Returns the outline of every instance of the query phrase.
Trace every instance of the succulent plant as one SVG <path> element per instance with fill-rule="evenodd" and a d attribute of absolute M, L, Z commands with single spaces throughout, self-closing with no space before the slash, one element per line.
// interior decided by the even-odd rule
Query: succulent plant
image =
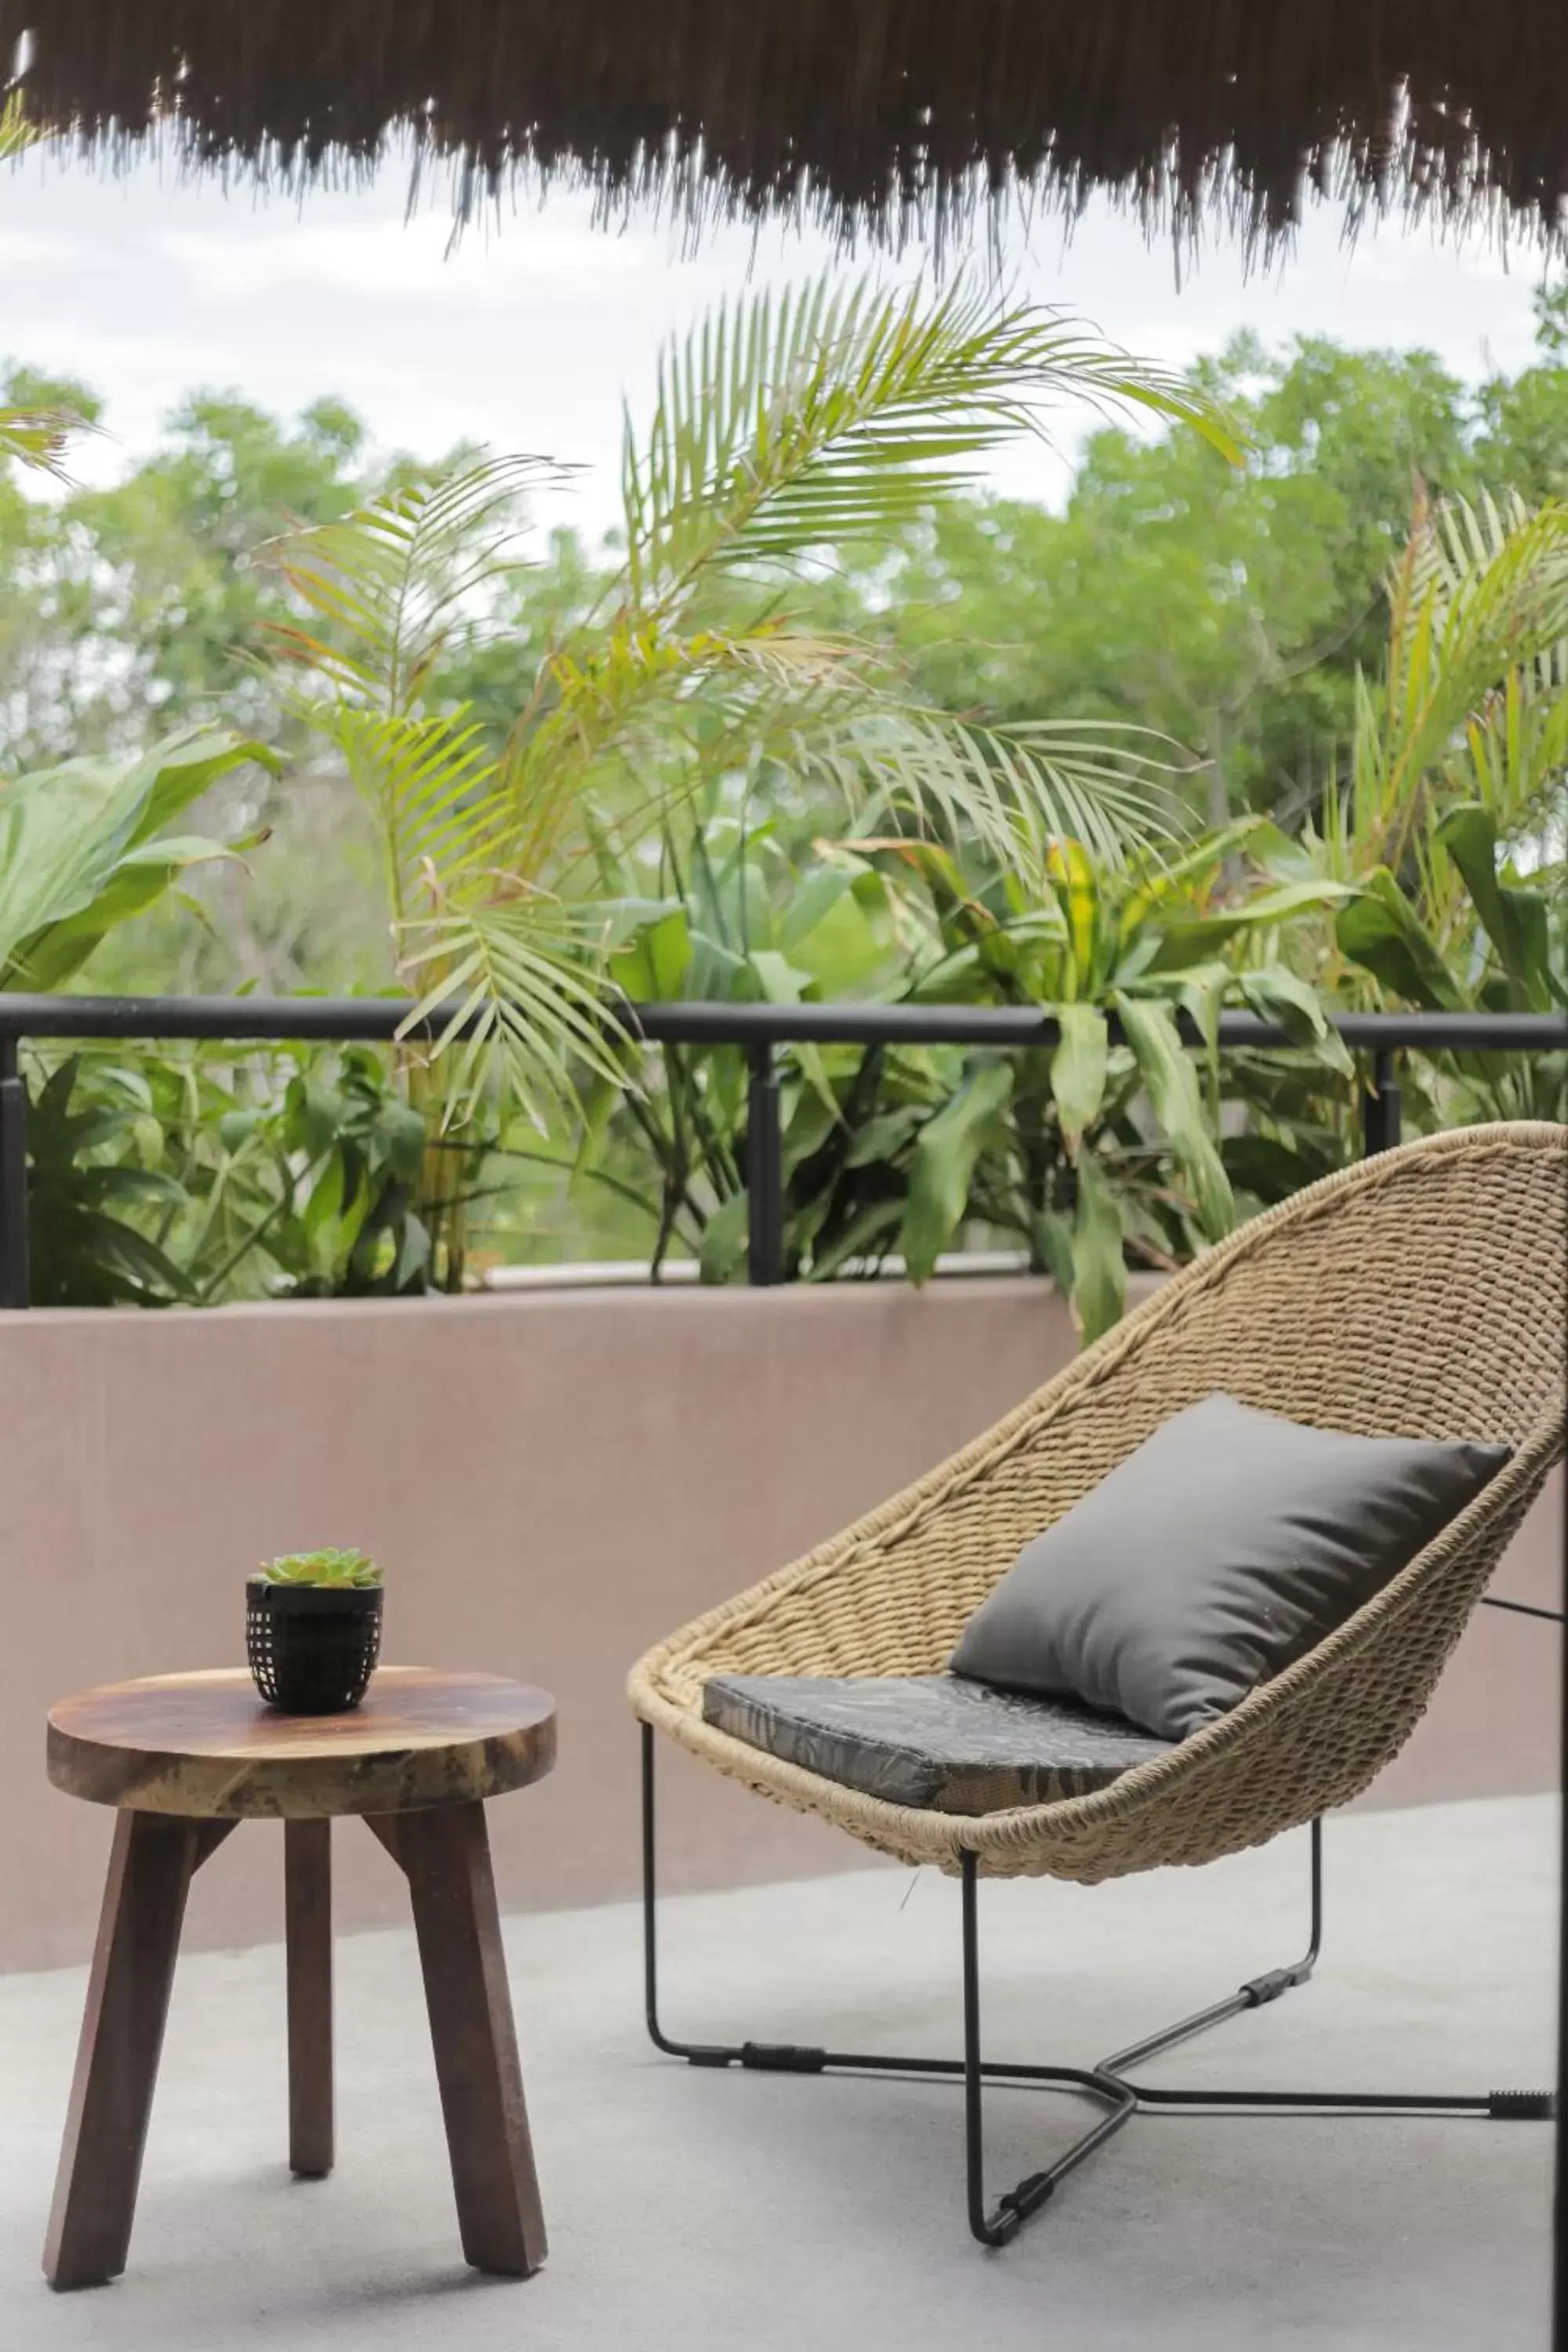
<path fill-rule="evenodd" d="M 283 1555 L 261 1565 L 259 1576 L 269 1584 L 360 1589 L 380 1586 L 383 1572 L 370 1556 L 361 1549 L 327 1547 L 309 1552 Z"/>

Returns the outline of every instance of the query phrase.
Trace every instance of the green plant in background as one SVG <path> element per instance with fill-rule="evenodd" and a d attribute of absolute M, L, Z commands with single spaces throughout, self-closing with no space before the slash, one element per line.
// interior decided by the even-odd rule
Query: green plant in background
<path fill-rule="evenodd" d="M 1457 875 L 1432 858 L 1430 835 L 1450 807 L 1474 802 L 1489 811 L 1500 837 L 1516 843 L 1539 833 L 1553 812 L 1568 766 L 1568 502 L 1553 500 L 1532 511 L 1515 499 L 1506 507 L 1455 501 L 1418 508 L 1407 546 L 1388 578 L 1389 644 L 1381 678 L 1359 677 L 1350 787 L 1326 799 L 1320 846 L 1330 866 L 1357 882 L 1386 871 L 1414 887 L 1428 918 L 1454 937 L 1468 927 Z"/>
<path fill-rule="evenodd" d="M 1343 894 L 1331 881 L 1273 882 L 1252 863 L 1274 836 L 1261 820 L 1242 821 L 1166 858 L 1112 862 L 1066 838 L 1049 844 L 1037 877 L 1027 840 L 1009 865 L 910 835 L 873 836 L 792 854 L 778 826 L 717 818 L 696 831 L 663 877 L 685 882 L 680 898 L 656 902 L 614 966 L 628 994 L 801 1002 L 820 998 L 1037 1006 L 1058 1013 L 1062 1041 L 1051 1055 L 917 1048 L 795 1048 L 781 1056 L 786 1264 L 794 1276 L 822 1279 L 896 1251 L 917 1280 L 970 1228 L 1022 1246 L 1070 1295 L 1085 1331 L 1096 1335 L 1121 1314 L 1127 1262 L 1170 1266 L 1229 1228 L 1237 1213 L 1220 1117 L 1232 1080 L 1212 1047 L 1219 1011 L 1228 1003 L 1285 1024 L 1303 1062 L 1348 1076 L 1350 1063 L 1311 990 L 1280 960 L 1277 942 L 1290 925 Z M 586 1131 L 584 1174 L 628 1191 L 626 1144 L 652 1155 L 658 1192 L 639 1195 L 657 1230 L 655 1261 L 674 1239 L 692 1250 L 710 1281 L 743 1273 L 748 1211 L 744 1060 L 737 1049 L 666 1049 L 663 1085 L 616 1107 L 601 1097 Z M 1203 1074 L 1183 1039 L 1184 1017 L 1208 1045 Z"/>
<path fill-rule="evenodd" d="M 384 1053 L 368 1047 L 235 1049 L 208 1046 L 28 1059 L 31 1238 L 35 1296 L 40 1304 L 206 1305 L 241 1297 L 395 1295 L 425 1287 L 430 1240 L 413 1205 L 426 1138 Z M 479 1174 L 490 1139 L 479 1136 L 459 1176 L 467 1198 L 489 1197 Z"/>
<path fill-rule="evenodd" d="M 197 1293 L 190 1274 L 154 1237 L 168 1213 L 184 1204 L 179 1184 L 163 1170 L 142 1163 L 152 1105 L 147 1089 L 131 1071 L 101 1071 L 84 1087 L 81 1057 L 73 1055 L 49 1069 L 30 1086 L 27 1127 L 29 1171 L 29 1234 L 33 1299 L 38 1306 L 166 1305 L 195 1300 Z"/>
<path fill-rule="evenodd" d="M 297 1073 L 289 1083 L 270 1139 L 289 1170 L 283 1215 L 266 1236 L 267 1248 L 283 1271 L 282 1287 L 300 1296 L 405 1295 L 430 1287 L 434 1241 L 420 1202 L 420 1187 L 433 1151 L 447 1155 L 438 1194 L 444 1212 L 463 1211 L 484 1193 L 479 1175 L 493 1139 L 475 1125 L 432 1141 L 384 1057 L 366 1048 L 352 1048 Z M 230 1132 L 237 1142 L 244 1133 L 237 1123 Z"/>
<path fill-rule="evenodd" d="M 1298 836 L 1270 835 L 1266 859 L 1281 883 L 1333 882 L 1340 899 L 1295 925 L 1284 943 L 1291 964 L 1330 1000 L 1356 1008 L 1542 1013 L 1568 1003 L 1568 929 L 1564 919 L 1564 788 L 1568 783 L 1568 507 L 1423 499 L 1386 585 L 1387 651 L 1376 675 L 1356 673 L 1354 729 L 1342 786 L 1330 783 Z M 1231 1074 L 1248 1108 L 1245 1129 L 1226 1140 L 1226 1162 L 1261 1200 L 1279 1199 L 1353 1154 L 1351 1106 L 1314 1066 L 1246 1053 L 1230 1057 Z M 1564 1116 L 1568 1095 L 1563 1055 L 1411 1055 L 1401 1070 L 1406 1113 L 1416 1129 L 1479 1118 Z"/>
<path fill-rule="evenodd" d="M 1195 816 L 1224 791 L 1231 811 L 1270 810 L 1292 830 L 1349 754 L 1355 665 L 1375 676 L 1386 620 L 1380 582 L 1407 532 L 1413 475 L 1444 496 L 1568 496 L 1568 370 L 1561 362 L 1562 290 L 1542 289 L 1540 359 L 1470 386 L 1420 352 L 1362 351 L 1311 338 L 1266 351 L 1235 345 L 1197 362 L 1203 383 L 1237 418 L 1253 454 L 1245 471 L 1226 465 L 1181 425 L 1150 435 L 1107 423 L 1084 443 L 1062 503 L 968 495 L 863 548 L 845 545 L 790 589 L 796 626 L 860 641 L 906 681 L 910 699 L 1004 727 L 1043 715 L 1134 721 L 1187 745 L 1197 759 L 1182 789 Z M 247 777 L 202 827 L 222 835 L 269 820 L 280 832 L 250 873 L 216 866 L 196 878 L 213 928 L 191 923 L 174 903 L 112 938 L 94 973 L 108 991 L 343 990 L 384 984 L 385 935 L 363 819 L 335 761 L 310 757 L 269 680 L 235 662 L 286 609 L 280 579 L 256 551 L 300 523 L 340 520 L 408 470 L 408 460 L 380 460 L 365 425 L 338 400 L 319 398 L 286 420 L 228 390 L 195 389 L 115 478 L 38 499 L 0 478 L 0 770 L 42 767 L 79 752 L 137 750 L 156 733 L 216 716 L 290 758 L 285 787 Z M 558 530 L 537 549 L 540 562 L 503 588 L 500 626 L 443 666 L 440 695 L 469 704 L 492 740 L 503 740 L 542 659 L 598 606 L 620 558 Z M 41 363 L 0 373 L 0 400 L 113 425 L 118 403 Z M 451 459 L 426 451 L 423 470 L 450 471 Z"/>
<path fill-rule="evenodd" d="M 384 1581 L 381 1568 L 362 1549 L 328 1547 L 310 1551 L 280 1556 L 262 1564 L 258 1571 L 259 1580 L 267 1584 L 360 1590 L 381 1586 Z"/>
<path fill-rule="evenodd" d="M 289 1163 L 279 1131 L 291 1065 L 286 1054 L 258 1048 L 238 1063 L 227 1050 L 209 1047 L 89 1050 L 59 1056 L 37 1045 L 27 1054 L 30 1259 L 34 1297 L 41 1305 L 103 1305 L 129 1299 L 144 1306 L 205 1305 L 281 1287 L 288 1273 L 282 1253 L 289 1234 L 285 1213 L 304 1178 Z"/>
<path fill-rule="evenodd" d="M 692 1253 L 717 1281 L 742 1269 L 747 1207 L 744 1058 L 737 1050 L 644 1052 L 602 1027 L 603 994 L 1042 1003 L 1065 1022 L 1056 1057 L 835 1048 L 782 1054 L 789 1270 L 819 1280 L 900 1252 L 918 1272 L 961 1235 L 1016 1242 L 1073 1290 L 1087 1328 L 1115 1311 L 1121 1265 L 1176 1263 L 1224 1223 L 1341 1163 L 1354 1150 L 1354 1103 L 1311 1003 L 1541 1010 L 1564 1000 L 1563 513 L 1568 440 L 1560 367 L 1462 394 L 1421 359 L 1300 346 L 1252 397 L 1234 353 L 1200 381 L 1237 404 L 1262 457 L 1243 476 L 1190 434 L 1095 436 L 1065 517 L 958 495 L 984 435 L 1030 427 L 1042 394 L 1078 383 L 1071 330 L 1015 311 L 1013 349 L 1041 362 L 1017 399 L 973 367 L 998 310 L 820 293 L 712 322 L 668 364 L 651 431 L 626 446 L 626 547 L 595 564 L 559 536 L 541 567 L 519 570 L 521 496 L 548 468 L 396 469 L 380 499 L 353 420 L 323 403 L 292 433 L 231 399 L 191 403 L 168 446 L 117 490 L 8 501 L 0 513 L 0 586 L 19 623 L 1 651 L 18 748 L 134 740 L 151 710 L 226 708 L 290 753 L 265 890 L 225 882 L 264 812 L 237 734 L 174 738 L 226 746 L 199 845 L 180 842 L 170 813 L 114 848 L 121 751 L 104 760 L 81 835 L 111 843 L 97 875 L 71 870 L 72 826 L 49 838 L 56 776 L 0 787 L 0 939 L 12 984 L 146 983 L 142 888 L 180 959 L 154 985 L 232 985 L 229 970 L 467 992 L 483 1023 L 494 958 L 466 972 L 456 943 L 476 928 L 541 949 L 538 988 L 569 992 L 553 1073 L 498 1036 L 471 1056 L 321 1049 L 30 1056 L 37 1295 L 161 1303 L 458 1286 L 494 1216 L 508 1250 L 539 1255 L 542 1202 L 580 1252 L 588 1204 L 614 1255 Z M 1414 1064 L 1405 1080 L 1411 1123 L 1563 1111 L 1563 1061 L 1448 1055 Z M 1280 824 L 1165 851 L 1169 888 L 1127 835 L 1220 789 L 1279 809 Z M 1295 1051 L 1171 1056 L 1173 1024 L 1229 1003 L 1282 1012 L 1294 988 Z M 9 411 L 46 431 L 17 459 L 58 463 L 60 429 L 91 397 L 14 371 Z M 394 950 L 377 964 L 346 777 L 372 815 Z M 229 677 L 232 641 L 293 599 L 293 658 Z M 1437 484 L 1375 609 L 1369 600 L 1415 462 Z M 328 520 L 270 569 L 244 561 L 285 510 Z M 184 852 L 201 847 L 220 927 L 192 922 Z M 1103 729 L 1121 716 L 1190 738 L 1205 764 L 1180 769 L 1160 734 Z M 911 461 L 906 436 L 921 398 L 931 431 Z M 334 874 L 330 920 L 306 859 Z M 1478 487 L 1524 483 L 1530 511 Z"/>
<path fill-rule="evenodd" d="M 225 843 L 164 830 L 219 780 L 248 762 L 269 763 L 270 754 L 261 746 L 214 730 L 197 730 L 167 739 L 135 759 L 89 758 L 0 782 L 0 989 L 49 991 L 69 982 L 112 929 L 147 909 L 195 865 L 239 856 L 252 842 Z"/>
<path fill-rule="evenodd" d="M 873 998 L 900 992 L 907 952 L 889 885 L 867 862 L 813 845 L 801 813 L 752 811 L 748 798 L 717 793 L 703 817 L 679 831 L 666 828 L 654 877 L 660 897 L 622 902 L 617 913 L 634 927 L 611 957 L 611 977 L 628 999 L 795 1003 L 813 998 Z M 745 1055 L 735 1047 L 698 1050 L 668 1046 L 659 1057 L 658 1078 L 626 1093 L 600 1082 L 587 1097 L 577 1163 L 581 1174 L 643 1207 L 656 1270 L 673 1245 L 694 1252 L 708 1280 L 730 1280 L 743 1264 L 747 1204 Z M 831 1198 L 821 1168 L 812 1180 L 797 1174 L 831 1132 L 857 1133 L 877 1088 L 868 1081 L 839 1099 L 859 1057 L 837 1049 L 795 1048 L 786 1055 L 784 1154 L 795 1193 L 810 1192 L 812 1230 L 807 1234 L 798 1197 L 789 1215 L 789 1256 L 795 1271 L 823 1275 L 854 1250 L 863 1189 L 877 1173 L 841 1171 Z"/>
<path fill-rule="evenodd" d="M 1098 1336 L 1122 1313 L 1127 1261 L 1170 1267 L 1231 1229 L 1238 1212 L 1222 1145 L 1222 1104 L 1233 1083 L 1216 1046 L 1222 1010 L 1246 1009 L 1281 1024 L 1305 1055 L 1348 1076 L 1350 1064 L 1314 993 L 1279 960 L 1277 942 L 1293 922 L 1338 894 L 1332 883 L 1274 884 L 1247 863 L 1267 826 L 1248 819 L 1205 835 L 1170 859 L 1110 869 L 1074 841 L 1055 844 L 1037 898 L 1006 871 L 978 892 L 956 861 L 932 874 L 945 955 L 920 982 L 921 999 L 1029 1003 L 1056 1013 L 1060 1038 L 1051 1055 L 973 1061 L 957 1095 L 919 1135 L 899 1244 L 911 1273 L 923 1276 L 968 1218 L 1016 1236 L 1068 1297 L 1085 1337 Z M 1184 1022 L 1199 1041 L 1201 1063 L 1184 1044 Z"/>
<path fill-rule="evenodd" d="M 1383 680 L 1360 679 L 1351 785 L 1326 801 L 1321 832 L 1310 826 L 1293 861 L 1353 885 L 1320 948 L 1321 974 L 1350 1001 L 1447 1011 L 1547 1012 L 1568 1004 L 1568 961 L 1562 902 L 1568 879 L 1568 502 L 1550 501 L 1540 509 L 1455 502 L 1418 510 L 1409 543 L 1389 583 L 1389 653 Z M 1452 1117 L 1562 1116 L 1563 1057 L 1442 1056 L 1421 1088 Z"/>
<path fill-rule="evenodd" d="M 300 673 L 294 706 L 340 758 L 375 826 L 397 975 L 445 1024 L 433 1053 L 405 1045 L 402 1067 L 428 1141 L 416 1197 L 437 1280 L 460 1282 L 467 1242 L 458 1171 L 477 1109 L 499 1087 L 544 1128 L 573 1102 L 582 1076 L 619 1086 L 626 1062 L 606 1025 L 607 960 L 621 921 L 605 901 L 625 892 L 628 860 L 665 817 L 728 780 L 787 770 L 796 788 L 925 807 L 993 842 L 1035 841 L 1066 820 L 1110 850 L 1147 812 L 1145 745 L 1106 730 L 1023 728 L 1003 737 L 914 709 L 858 643 L 792 624 L 788 586 L 802 564 L 837 542 L 889 540 L 914 515 L 958 493 L 1002 440 L 1037 428 L 1043 404 L 1066 395 L 1122 401 L 1189 422 L 1233 455 L 1213 404 L 1178 378 L 1106 349 L 1061 319 L 963 288 L 882 297 L 826 285 L 720 312 L 664 364 L 650 432 L 625 446 L 625 558 L 595 613 L 551 647 L 499 745 L 467 704 L 453 708 L 438 688 L 445 669 L 494 630 L 501 590 L 518 571 L 519 500 L 552 476 L 541 461 L 510 458 L 405 486 L 285 550 L 285 574 L 302 617 L 279 642 Z"/>

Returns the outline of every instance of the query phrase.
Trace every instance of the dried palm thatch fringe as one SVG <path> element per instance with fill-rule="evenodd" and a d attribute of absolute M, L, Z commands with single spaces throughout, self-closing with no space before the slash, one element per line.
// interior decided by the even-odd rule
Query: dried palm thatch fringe
<path fill-rule="evenodd" d="M 1327 1179 L 1250 1223 L 1202 1258 L 982 1438 L 812 1554 L 679 1632 L 638 1662 L 628 1685 L 636 1713 L 721 1770 L 782 1803 L 821 1815 L 879 1851 L 952 1871 L 967 1849 L 989 1875 L 1049 1875 L 1089 1883 L 1160 1865 L 1201 1864 L 1268 1839 L 1354 1797 L 1403 1747 L 1501 1554 L 1563 1448 L 1563 1338 L 1568 1265 L 1568 1127 L 1521 1122 L 1468 1129 L 1415 1143 Z M 1326 1640 L 1214 1724 L 1090 1795 L 971 1817 L 913 1810 L 850 1790 L 742 1742 L 702 1720 L 702 1685 L 710 1675 L 922 1675 L 942 1670 L 963 1624 L 1029 1538 L 1057 1519 L 1172 1414 L 1217 1389 L 1290 1418 L 1352 1433 L 1490 1439 L 1517 1449 L 1499 1476 L 1380 1593 Z"/>
<path fill-rule="evenodd" d="M 1304 184 L 1343 199 L 1352 215 L 1394 206 L 1449 222 L 1509 221 L 1562 247 L 1568 236 L 1568 9 L 1552 0 L 0 0 L 0 52 L 30 34 L 25 84 L 34 114 L 118 158 L 156 136 L 191 163 L 296 180 L 374 167 L 391 131 L 414 129 L 424 153 L 453 160 L 463 209 L 518 168 L 595 184 L 605 198 L 662 194 L 696 223 L 715 213 L 791 209 L 896 247 L 912 234 L 938 236 L 1023 190 L 1070 212 L 1100 188 L 1182 233 L 1213 211 L 1250 239 L 1272 240 L 1296 219 Z"/>

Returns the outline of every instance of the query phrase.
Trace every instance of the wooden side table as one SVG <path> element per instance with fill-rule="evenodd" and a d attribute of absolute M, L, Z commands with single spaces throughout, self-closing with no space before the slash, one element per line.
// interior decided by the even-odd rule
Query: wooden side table
<path fill-rule="evenodd" d="M 192 1875 L 242 1820 L 284 1822 L 290 2161 L 299 2175 L 323 2176 L 334 2161 L 330 1825 L 336 1815 L 360 1815 L 408 1879 L 465 2259 L 480 2271 L 526 2277 L 544 2261 L 546 2240 L 528 2125 L 483 1811 L 485 1800 L 544 1777 L 555 1759 L 555 1704 L 546 1692 L 489 1675 L 383 1667 L 359 1709 L 331 1717 L 285 1717 L 262 1706 L 245 1669 L 160 1677 L 102 1688 L 58 1705 L 48 1716 L 47 1771 L 58 1788 L 119 1811 L 43 2263 L 58 2290 L 103 2283 L 123 2270 L 184 1913 Z"/>

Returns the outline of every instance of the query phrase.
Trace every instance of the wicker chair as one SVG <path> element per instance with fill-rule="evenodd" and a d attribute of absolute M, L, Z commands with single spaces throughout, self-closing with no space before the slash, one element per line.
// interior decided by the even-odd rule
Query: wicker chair
<path fill-rule="evenodd" d="M 1255 1220 L 1190 1267 L 984 1436 L 845 1532 L 673 1635 L 639 1661 L 628 1687 L 644 1731 L 649 2025 L 661 2047 L 692 2056 L 658 2026 L 654 1969 L 652 1731 L 658 1730 L 763 1795 L 826 1818 L 880 1852 L 963 1877 L 966 2055 L 943 2064 L 969 2084 L 970 2219 L 977 2235 L 997 2243 L 1134 2107 L 1175 2097 L 1128 2083 L 1124 2068 L 1185 2032 L 1176 2028 L 1092 2070 L 1028 2069 L 1031 2077 L 1098 2092 L 1112 2109 L 1068 2156 L 985 2213 L 979 2175 L 979 2044 L 974 1905 L 978 1875 L 1045 1874 L 1089 1883 L 1170 1864 L 1198 1864 L 1312 1823 L 1313 1937 L 1305 1959 L 1258 1979 L 1200 2021 L 1256 2006 L 1310 1974 L 1321 1923 L 1320 1816 L 1362 1791 L 1408 1738 L 1500 1555 L 1563 1448 L 1563 1349 L 1568 1128 L 1524 1122 L 1462 1129 L 1388 1152 L 1326 1180 Z M 734 1738 L 703 1720 L 703 1685 L 715 1675 L 921 1675 L 940 1672 L 963 1623 L 1029 1538 L 1059 1517 L 1170 1415 L 1216 1389 L 1293 1419 L 1355 1433 L 1480 1438 L 1511 1444 L 1514 1456 L 1487 1489 L 1383 1591 L 1319 1646 L 1210 1727 L 1090 1794 L 973 1817 L 915 1810 L 844 1787 Z M 906 2061 L 749 2044 L 704 2058 L 812 2071 L 844 2058 L 898 2066 Z M 1348 2105 L 1547 2114 L 1544 2095 L 1391 2102 L 1358 2094 Z"/>

